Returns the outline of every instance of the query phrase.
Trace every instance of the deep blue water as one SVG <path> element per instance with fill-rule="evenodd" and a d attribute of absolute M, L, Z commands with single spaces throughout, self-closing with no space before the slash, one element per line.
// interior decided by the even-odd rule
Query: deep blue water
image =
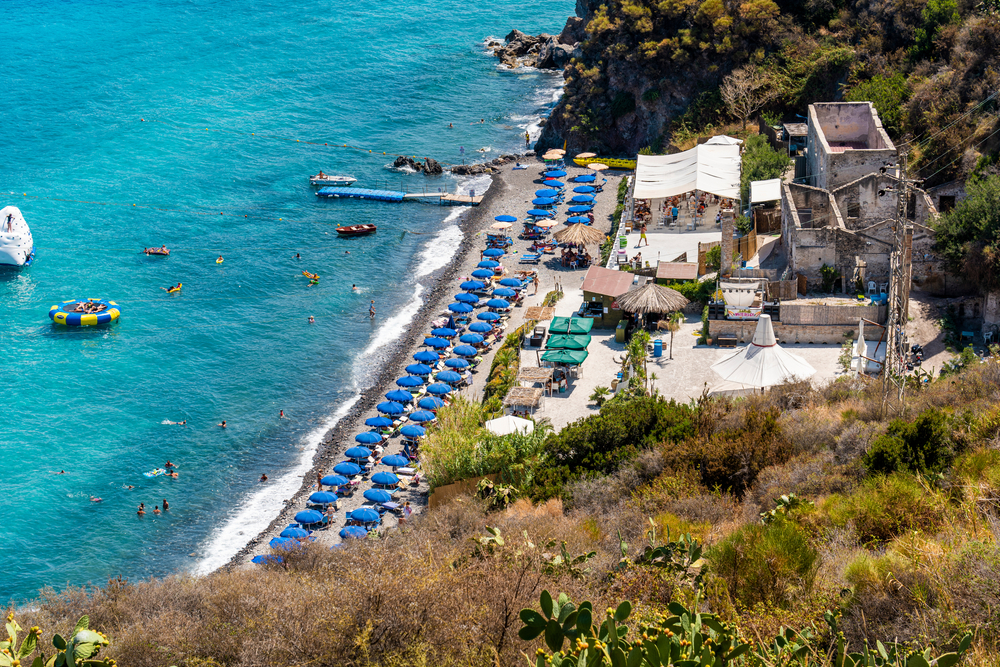
<path fill-rule="evenodd" d="M 488 182 L 392 173 L 382 152 L 432 156 L 448 163 L 481 158 L 475 149 L 489 147 L 488 158 L 523 147 L 523 132 L 549 105 L 560 77 L 531 71 L 499 71 L 481 41 L 511 30 L 558 32 L 574 8 L 571 1 L 469 3 L 450 0 L 340 4 L 315 1 L 164 0 L 142 3 L 113 0 L 4 0 L 0 5 L 4 39 L 0 68 L 0 204 L 20 207 L 34 234 L 38 260 L 23 270 L 0 270 L 0 552 L 5 576 L 0 600 L 30 598 L 41 586 L 96 583 L 119 574 L 132 578 L 217 566 L 267 523 L 294 487 L 319 436 L 355 399 L 374 351 L 394 344 L 438 270 L 450 259 L 461 238 L 451 210 L 430 205 L 317 200 L 305 176 L 318 170 L 358 177 L 359 185 L 482 190 Z M 122 304 L 123 318 L 106 329 L 72 330 L 49 324 L 48 306 L 75 297 L 107 297 Z M 379 234 L 363 239 L 337 239 L 334 225 L 375 221 Z M 180 467 L 179 479 L 146 479 L 140 474 L 170 459 Z M 170 513 L 136 517 L 139 501 L 150 509 L 167 497 Z M 164 243 L 173 250 L 170 258 L 146 258 L 139 249 Z M 320 286 L 308 287 L 302 269 L 321 274 Z M 379 316 L 374 324 L 367 316 L 368 299 L 377 300 Z M 255 481 L 264 471 L 273 479 L 266 494 Z M 181 281 L 182 293 L 169 296 L 160 288 Z M 333 148 L 344 143 L 373 151 Z M 187 419 L 186 427 L 162 423 Z"/>

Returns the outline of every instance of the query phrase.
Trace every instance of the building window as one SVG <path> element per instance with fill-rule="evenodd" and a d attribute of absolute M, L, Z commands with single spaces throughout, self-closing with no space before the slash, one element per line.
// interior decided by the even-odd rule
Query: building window
<path fill-rule="evenodd" d="M 856 202 L 848 203 L 847 208 L 847 218 L 856 218 L 860 217 L 860 204 Z"/>
<path fill-rule="evenodd" d="M 804 227 L 811 223 L 813 214 L 812 208 L 802 208 L 797 211 L 799 216 L 800 224 Z"/>
<path fill-rule="evenodd" d="M 955 208 L 956 202 L 956 197 L 952 195 L 953 196 L 939 196 L 938 201 L 938 210 L 941 214 L 951 210 Z"/>

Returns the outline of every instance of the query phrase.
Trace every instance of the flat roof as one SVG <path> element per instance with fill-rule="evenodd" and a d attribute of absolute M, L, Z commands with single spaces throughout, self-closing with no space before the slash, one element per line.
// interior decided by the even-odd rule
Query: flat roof
<path fill-rule="evenodd" d="M 783 127 L 786 133 L 790 136 L 808 136 L 808 125 L 805 123 L 784 123 Z"/>
<path fill-rule="evenodd" d="M 689 262 L 660 262 L 657 268 L 656 279 L 677 280 L 690 280 L 697 279 L 698 275 L 698 264 Z"/>
<path fill-rule="evenodd" d="M 592 266 L 588 271 L 582 285 L 582 291 L 605 296 L 616 297 L 629 291 L 633 282 L 634 274 L 624 271 L 612 270 L 597 266 Z"/>

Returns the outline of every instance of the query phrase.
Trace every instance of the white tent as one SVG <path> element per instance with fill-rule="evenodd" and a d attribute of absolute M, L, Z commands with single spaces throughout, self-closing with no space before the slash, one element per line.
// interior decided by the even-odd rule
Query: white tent
<path fill-rule="evenodd" d="M 632 197 L 638 199 L 655 199 L 674 196 L 697 190 L 718 195 L 725 198 L 738 199 L 740 186 L 740 160 L 739 147 L 735 145 L 702 144 L 683 152 L 672 155 L 637 155 L 636 179 Z"/>
<path fill-rule="evenodd" d="M 745 308 L 751 306 L 756 298 L 756 295 L 759 289 L 759 284 L 755 283 L 737 283 L 721 282 L 720 287 L 726 304 L 734 307 Z"/>
<path fill-rule="evenodd" d="M 802 358 L 787 351 L 777 345 L 769 315 L 761 315 L 752 341 L 748 346 L 738 349 L 731 355 L 712 365 L 712 369 L 726 380 L 743 385 L 761 388 L 781 384 L 787 381 L 800 381 L 808 379 L 817 371 Z"/>
<path fill-rule="evenodd" d="M 743 143 L 743 140 L 725 135 L 718 135 L 713 137 L 706 142 L 706 145 L 739 145 Z"/>
<path fill-rule="evenodd" d="M 529 434 L 533 432 L 534 428 L 534 423 L 529 420 L 508 415 L 500 418 L 487 421 L 484 426 L 489 431 L 497 435 L 506 435 L 518 432 L 525 434 Z"/>
<path fill-rule="evenodd" d="M 750 182 L 750 204 L 781 200 L 781 178 Z"/>

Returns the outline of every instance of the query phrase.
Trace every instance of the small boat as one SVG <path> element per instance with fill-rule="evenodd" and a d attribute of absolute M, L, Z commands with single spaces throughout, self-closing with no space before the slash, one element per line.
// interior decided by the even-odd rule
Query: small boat
<path fill-rule="evenodd" d="M 320 186 L 339 186 L 344 187 L 349 186 L 357 182 L 356 178 L 349 176 L 334 176 L 326 174 L 321 171 L 319 174 L 310 176 L 310 184 Z"/>
<path fill-rule="evenodd" d="M 574 161 L 579 166 L 585 167 L 591 164 L 598 163 L 607 165 L 610 169 L 631 170 L 636 169 L 637 160 L 633 159 L 605 158 L 596 157 L 592 158 L 575 158 Z"/>
<path fill-rule="evenodd" d="M 339 226 L 336 228 L 336 232 L 344 236 L 357 236 L 370 234 L 377 232 L 377 226 L 373 224 L 361 224 L 357 225 L 352 225 L 343 227 Z"/>
<path fill-rule="evenodd" d="M 19 209 L 13 206 L 7 206 L 0 209 L 0 265 L 25 266 L 30 265 L 34 257 L 33 239 L 30 230 Z"/>
<path fill-rule="evenodd" d="M 164 256 L 169 256 L 170 252 L 165 246 L 158 248 L 153 247 L 151 248 L 144 248 L 144 252 L 147 256 L 151 255 Z"/>

